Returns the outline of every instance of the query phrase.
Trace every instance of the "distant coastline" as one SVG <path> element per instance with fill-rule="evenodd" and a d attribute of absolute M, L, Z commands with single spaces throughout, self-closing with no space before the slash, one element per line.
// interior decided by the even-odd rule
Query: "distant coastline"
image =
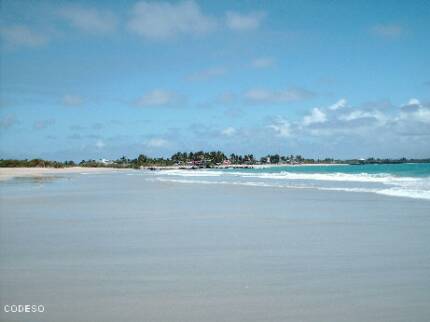
<path fill-rule="evenodd" d="M 166 169 L 190 169 L 213 168 L 217 169 L 238 168 L 258 168 L 288 166 L 315 166 L 348 165 L 385 164 L 420 163 L 430 163 L 430 158 L 416 159 L 401 158 L 397 159 L 379 158 L 341 159 L 327 158 L 321 159 L 305 158 L 300 155 L 287 155 L 271 154 L 258 158 L 251 154 L 242 155 L 233 153 L 228 156 L 224 153 L 220 151 L 215 151 L 207 152 L 200 151 L 196 152 L 178 152 L 167 158 L 160 157 L 158 158 L 151 157 L 141 154 L 136 158 L 130 159 L 124 156 L 115 160 L 104 159 L 94 160 L 83 160 L 78 163 L 74 161 L 57 161 L 38 159 L 25 160 L 11 159 L 0 159 L 0 168 L 27 168 L 90 169 L 101 169 L 105 168 L 120 169 L 147 169 L 151 170 Z"/>

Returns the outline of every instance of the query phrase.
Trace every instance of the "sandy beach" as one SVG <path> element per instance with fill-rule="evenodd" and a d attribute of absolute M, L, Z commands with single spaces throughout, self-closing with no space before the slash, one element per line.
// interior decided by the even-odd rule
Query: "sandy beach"
<path fill-rule="evenodd" d="M 56 168 L 0 168 L 0 181 L 9 180 L 14 178 L 31 177 L 41 177 L 58 176 L 71 174 L 88 173 L 102 173 L 117 172 L 132 171 L 135 169 L 126 168 L 126 169 L 103 167 L 78 167 Z M 291 167 L 314 166 L 334 166 L 339 164 L 272 164 L 268 165 L 221 165 L 213 168 L 216 169 L 241 169 L 252 168 L 259 169 L 274 167 Z M 150 170 L 148 169 L 157 170 L 194 170 L 192 166 L 158 166 L 154 167 L 145 167 L 141 170 Z"/>
<path fill-rule="evenodd" d="M 37 182 L 22 180 L 3 182 L 0 186 L 0 303 L 42 303 L 46 310 L 44 314 L 11 315 L 7 321 L 16 322 L 26 320 L 45 322 L 74 321 L 114 322 L 119 321 L 189 322 L 288 321 L 391 322 L 424 321 L 430 316 L 430 278 L 429 201 L 364 193 L 219 184 L 199 184 L 152 180 L 169 174 L 153 171 L 118 173 L 111 169 L 78 169 L 37 169 L 39 174 L 71 174 L 67 180 L 60 176 L 56 179 Z M 15 172 L 33 174 L 32 169 Z"/>
<path fill-rule="evenodd" d="M 99 167 L 98 168 L 78 167 L 71 167 L 67 168 L 0 168 L 0 181 L 10 180 L 14 178 L 31 177 L 39 177 L 60 176 L 69 174 L 90 173 L 101 173 L 116 172 L 125 171 L 130 169 L 103 168 Z"/>

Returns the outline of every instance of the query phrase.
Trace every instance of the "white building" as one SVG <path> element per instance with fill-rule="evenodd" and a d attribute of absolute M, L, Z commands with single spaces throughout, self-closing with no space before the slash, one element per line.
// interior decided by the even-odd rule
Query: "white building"
<path fill-rule="evenodd" d="M 103 164 L 108 165 L 113 164 L 113 161 L 103 158 L 98 161 L 98 162 Z"/>

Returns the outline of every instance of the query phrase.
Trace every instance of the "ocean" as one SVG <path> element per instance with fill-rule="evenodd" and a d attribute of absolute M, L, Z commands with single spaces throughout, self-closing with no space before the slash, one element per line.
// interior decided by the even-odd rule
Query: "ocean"
<path fill-rule="evenodd" d="M 203 170 L 198 171 L 176 170 L 157 172 L 153 174 L 154 180 L 170 182 L 197 184 L 210 184 L 243 185 L 268 187 L 304 189 L 331 190 L 381 194 L 391 196 L 430 200 L 430 163 L 420 164 L 344 165 L 320 166 L 294 166 L 264 167 L 249 169 Z"/>
<path fill-rule="evenodd" d="M 342 322 L 419 322 L 428 320 L 430 313 L 430 203 L 428 196 L 428 165 L 404 165 L 382 166 L 287 167 L 283 168 L 208 170 L 89 172 L 34 179 L 28 178 L 0 182 L 0 321 L 58 322 L 63 321 L 86 322 L 148 321 L 161 322 L 261 322 L 333 321 Z M 5 313 L 4 305 L 44 305 L 44 313 Z"/>

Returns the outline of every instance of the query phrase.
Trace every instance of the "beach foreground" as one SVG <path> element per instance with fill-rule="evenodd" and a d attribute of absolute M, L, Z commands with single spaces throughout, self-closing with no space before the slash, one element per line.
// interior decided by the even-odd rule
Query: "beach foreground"
<path fill-rule="evenodd" d="M 260 186 L 187 184 L 149 180 L 131 172 L 89 172 L 85 175 L 71 173 L 50 181 L 10 180 L 0 183 L 1 240 L 0 303 L 4 304 L 44 304 L 45 313 L 1 314 L 1 320 L 16 321 L 179 321 L 339 321 L 351 322 L 374 321 L 400 322 L 425 321 L 430 315 L 430 201 L 386 196 L 378 194 L 304 189 L 281 189 Z"/>

